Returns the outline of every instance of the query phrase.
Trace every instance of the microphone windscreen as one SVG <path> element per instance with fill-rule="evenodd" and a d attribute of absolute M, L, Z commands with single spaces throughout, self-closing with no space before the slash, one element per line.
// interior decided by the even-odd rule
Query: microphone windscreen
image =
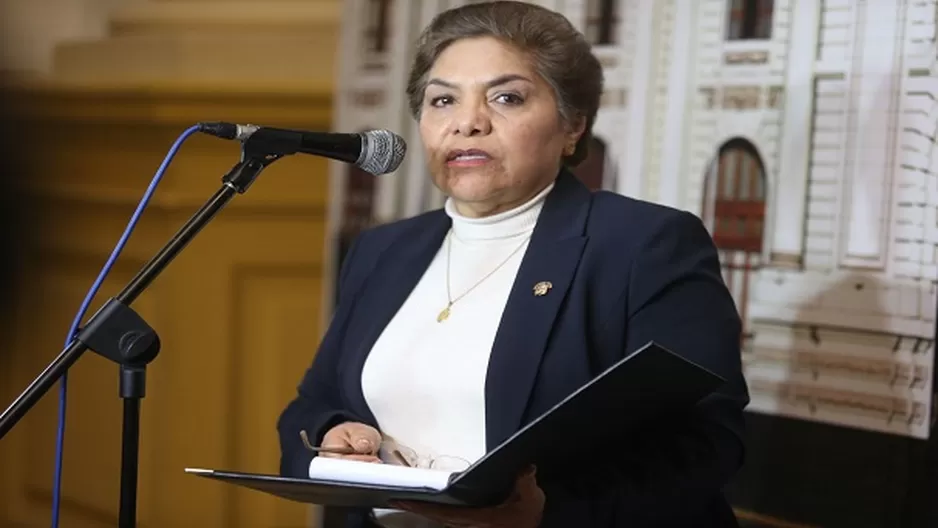
<path fill-rule="evenodd" d="M 373 130 L 362 133 L 362 139 L 361 152 L 356 165 L 364 171 L 376 176 L 393 172 L 400 166 L 406 154 L 407 145 L 403 138 L 387 130 Z"/>

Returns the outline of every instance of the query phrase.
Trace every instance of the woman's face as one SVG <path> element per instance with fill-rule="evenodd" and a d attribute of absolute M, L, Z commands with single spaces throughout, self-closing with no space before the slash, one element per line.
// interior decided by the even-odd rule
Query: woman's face
<path fill-rule="evenodd" d="M 434 183 L 454 200 L 457 210 L 466 216 L 479 217 L 497 213 L 522 204 L 540 191 L 556 177 L 565 149 L 568 155 L 583 131 L 584 126 L 570 127 L 560 118 L 556 99 L 551 88 L 531 67 L 519 51 L 493 38 L 480 37 L 455 41 L 438 57 L 429 74 L 419 122 L 421 136 Z"/>

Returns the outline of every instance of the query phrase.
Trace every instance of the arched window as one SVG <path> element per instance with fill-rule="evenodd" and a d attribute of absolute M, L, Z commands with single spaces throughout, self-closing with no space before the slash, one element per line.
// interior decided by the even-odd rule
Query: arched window
<path fill-rule="evenodd" d="M 587 0 L 587 15 L 585 29 L 585 35 L 590 43 L 597 46 L 603 46 L 616 44 L 618 40 L 619 14 L 619 0 Z"/>
<path fill-rule="evenodd" d="M 591 190 L 599 190 L 604 188 L 604 179 L 606 168 L 606 147 L 605 142 L 596 136 L 592 136 L 588 151 L 587 157 L 577 166 L 571 169 L 575 176 L 579 179 Z"/>
<path fill-rule="evenodd" d="M 705 178 L 703 217 L 719 250 L 724 279 L 733 294 L 745 326 L 750 275 L 760 267 L 763 243 L 766 194 L 766 181 L 764 165 L 754 145 L 742 138 L 735 138 L 724 144 L 720 149 Z"/>
<path fill-rule="evenodd" d="M 715 242 L 719 248 L 761 253 L 763 234 L 763 226 L 765 202 L 765 183 L 764 166 L 754 146 L 746 140 L 738 138 L 729 141 L 722 146 L 708 176 L 704 196 L 704 217 L 710 226 Z"/>
<path fill-rule="evenodd" d="M 771 38 L 774 7 L 774 0 L 728 0 L 727 29 L 726 36 L 727 40 L 763 40 Z"/>

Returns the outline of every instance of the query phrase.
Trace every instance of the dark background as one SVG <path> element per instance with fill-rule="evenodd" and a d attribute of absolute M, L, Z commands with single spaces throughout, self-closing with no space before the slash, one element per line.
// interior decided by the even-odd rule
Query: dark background
<path fill-rule="evenodd" d="M 21 276 L 20 258 L 23 245 L 29 241 L 31 229 L 25 219 L 29 209 L 25 194 L 20 188 L 23 183 L 25 162 L 19 152 L 16 132 L 10 118 L 10 104 L 0 88 L 0 316 L 7 318 L 14 304 L 12 299 Z M 0 76 L 0 86 L 4 82 L 4 78 Z M 4 326 L 5 321 L 0 319 L 0 326 Z M 0 347 L 0 355 L 3 355 L 3 347 Z"/>
<path fill-rule="evenodd" d="M 938 439 L 933 431 L 930 441 L 925 441 L 804 421 L 751 413 L 747 415 L 749 443 L 746 464 L 728 492 L 734 506 L 765 515 L 825 528 L 938 528 Z"/>
<path fill-rule="evenodd" d="M 16 282 L 12 272 L 16 269 L 15 257 L 12 253 L 14 242 L 17 238 L 16 227 L 16 213 L 12 209 L 15 204 L 10 188 L 11 174 L 14 170 L 11 164 L 16 151 L 9 143 L 11 139 L 10 122 L 8 111 L 8 103 L 0 90 L 0 304 L 6 312 L 6 308 L 10 303 L 9 296 L 10 288 Z"/>

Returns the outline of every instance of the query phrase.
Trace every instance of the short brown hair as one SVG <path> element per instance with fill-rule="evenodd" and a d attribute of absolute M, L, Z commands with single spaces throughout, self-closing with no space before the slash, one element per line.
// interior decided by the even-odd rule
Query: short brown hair
<path fill-rule="evenodd" d="M 567 166 L 575 166 L 586 158 L 592 130 L 603 89 L 603 69 L 585 38 L 563 15 L 542 7 L 521 1 L 497 1 L 466 5 L 445 11 L 436 16 L 419 37 L 406 91 L 412 116 L 419 119 L 429 72 L 438 57 L 449 45 L 458 40 L 477 37 L 493 37 L 513 46 L 528 56 L 534 68 L 552 88 L 558 103 L 558 111 L 566 122 L 573 123 L 576 118 L 585 119 L 586 126 L 573 154 L 562 159 Z"/>

